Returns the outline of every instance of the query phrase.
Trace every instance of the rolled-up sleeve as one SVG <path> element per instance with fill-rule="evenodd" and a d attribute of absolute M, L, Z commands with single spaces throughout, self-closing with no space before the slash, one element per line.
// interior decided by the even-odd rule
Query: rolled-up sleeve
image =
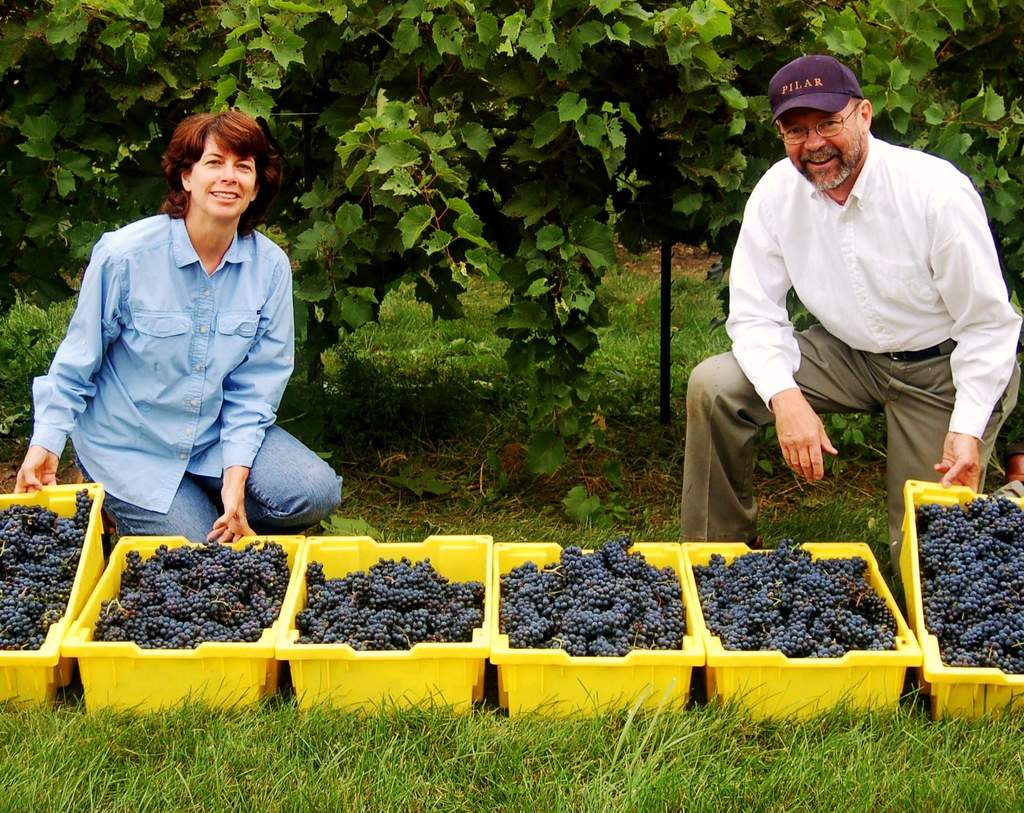
<path fill-rule="evenodd" d="M 35 378 L 33 383 L 34 427 L 30 444 L 40 446 L 60 456 L 77 419 L 95 393 L 94 377 L 102 362 L 107 347 L 120 333 L 123 284 L 122 269 L 112 260 L 101 238 L 95 247 L 85 273 L 75 309 L 66 334 L 57 350 L 46 375 Z"/>
<path fill-rule="evenodd" d="M 256 336 L 246 358 L 224 378 L 220 436 L 223 467 L 240 466 L 250 467 L 263 441 L 266 430 L 274 423 L 278 406 L 294 367 L 294 322 L 291 272 L 287 259 L 282 259 L 278 264 L 272 291 L 260 313 Z"/>

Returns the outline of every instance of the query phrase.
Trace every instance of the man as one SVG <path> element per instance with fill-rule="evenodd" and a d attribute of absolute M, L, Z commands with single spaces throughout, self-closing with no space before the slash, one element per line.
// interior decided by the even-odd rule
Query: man
<path fill-rule="evenodd" d="M 1016 401 L 1019 376 L 1015 353 L 1022 320 L 1010 305 L 981 201 L 969 179 L 943 159 L 885 143 L 871 136 L 872 107 L 851 70 L 829 56 L 810 55 L 792 61 L 774 75 L 768 88 L 773 117 L 787 155 L 767 171 L 750 195 L 730 272 L 730 310 L 726 326 L 734 348 L 699 364 L 689 379 L 681 532 L 684 540 L 755 540 L 757 512 L 752 486 L 754 441 L 759 428 L 774 421 L 783 457 L 794 472 L 813 483 L 824 476 L 823 454 L 837 454 L 818 415 L 829 412 L 881 411 L 886 415 L 888 516 L 895 564 L 902 532 L 904 480 L 914 478 L 979 487 L 997 432 Z M 791 288 L 820 324 L 797 334 L 788 318 L 785 301 Z"/>

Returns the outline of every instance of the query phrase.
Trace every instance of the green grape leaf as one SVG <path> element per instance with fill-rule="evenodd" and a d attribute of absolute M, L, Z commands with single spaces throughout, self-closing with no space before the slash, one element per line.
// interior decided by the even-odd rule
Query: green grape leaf
<path fill-rule="evenodd" d="M 595 495 L 588 495 L 585 486 L 577 485 L 570 490 L 562 501 L 567 516 L 574 521 L 581 524 L 586 524 L 601 508 L 601 499 Z"/>
<path fill-rule="evenodd" d="M 408 19 L 403 19 L 396 28 L 393 44 L 396 51 L 403 54 L 410 54 L 417 50 L 422 44 L 419 28 L 418 24 L 414 20 Z"/>
<path fill-rule="evenodd" d="M 216 64 L 219 67 L 224 67 L 232 64 L 245 58 L 247 48 L 244 46 L 238 46 L 226 49 L 224 53 Z"/>
<path fill-rule="evenodd" d="M 561 95 L 557 104 L 558 120 L 563 123 L 576 122 L 586 112 L 587 108 L 586 100 L 581 98 L 577 93 L 572 92 L 568 92 Z"/>
<path fill-rule="evenodd" d="M 412 145 L 406 142 L 396 142 L 379 146 L 376 150 L 369 168 L 379 173 L 388 173 L 398 167 L 408 167 L 420 163 L 420 152 Z"/>
<path fill-rule="evenodd" d="M 991 85 L 987 85 L 985 91 L 983 113 L 984 118 L 988 121 L 993 122 L 1003 118 L 1006 114 L 1006 109 L 1003 97 L 994 91 Z"/>
<path fill-rule="evenodd" d="M 536 238 L 536 245 L 539 250 L 546 251 L 559 246 L 565 242 L 565 236 L 563 230 L 558 226 L 553 224 L 549 224 L 538 230 Z"/>
<path fill-rule="evenodd" d="M 426 227 L 433 217 L 434 213 L 430 206 L 424 204 L 415 206 L 409 209 L 398 222 L 398 227 L 401 234 L 402 244 L 405 249 L 410 249 L 415 244 Z"/>
<path fill-rule="evenodd" d="M 569 231 L 572 242 L 595 268 L 605 268 L 613 266 L 617 262 L 612 230 L 608 225 L 600 223 L 588 217 L 572 223 Z"/>
<path fill-rule="evenodd" d="M 351 202 L 344 202 L 339 207 L 335 216 L 335 225 L 341 238 L 346 239 L 359 229 L 363 222 L 363 212 L 360 206 Z"/>
<path fill-rule="evenodd" d="M 477 122 L 468 122 L 462 125 L 462 138 L 466 145 L 475 152 L 484 158 L 487 154 L 495 145 L 493 137 L 490 131 Z"/>
<path fill-rule="evenodd" d="M 527 469 L 536 474 L 550 474 L 557 470 L 565 461 L 565 440 L 549 430 L 535 433 L 530 439 L 527 448 Z"/>

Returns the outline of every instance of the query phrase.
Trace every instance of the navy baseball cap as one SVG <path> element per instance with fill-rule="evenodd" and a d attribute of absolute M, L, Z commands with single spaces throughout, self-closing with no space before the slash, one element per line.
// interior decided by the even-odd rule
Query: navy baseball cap
<path fill-rule="evenodd" d="M 846 106 L 850 98 L 864 98 L 859 83 L 850 69 L 831 56 L 823 55 L 805 55 L 788 63 L 775 73 L 769 82 L 769 98 L 774 120 L 790 109 L 800 107 L 830 112 L 838 112 Z"/>

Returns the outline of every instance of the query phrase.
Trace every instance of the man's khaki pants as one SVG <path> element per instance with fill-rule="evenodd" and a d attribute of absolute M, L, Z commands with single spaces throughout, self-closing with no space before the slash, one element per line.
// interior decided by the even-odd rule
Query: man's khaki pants
<path fill-rule="evenodd" d="M 896 361 L 884 355 L 853 350 L 818 325 L 796 335 L 802 358 L 795 380 L 816 413 L 884 412 L 887 426 L 887 484 L 889 528 L 894 571 L 898 566 L 904 509 L 903 486 L 907 479 L 935 481 L 942 477 L 932 467 L 940 461 L 955 396 L 948 354 L 917 362 Z M 757 505 L 753 492 L 753 450 L 758 428 L 774 422 L 774 416 L 759 397 L 730 352 L 708 358 L 695 368 L 688 382 L 686 435 L 681 513 L 681 535 L 683 540 L 750 541 L 756 537 Z M 1011 381 L 989 420 L 981 444 L 982 484 L 985 468 L 999 430 L 1016 403 L 1020 371 L 1016 364 Z"/>

